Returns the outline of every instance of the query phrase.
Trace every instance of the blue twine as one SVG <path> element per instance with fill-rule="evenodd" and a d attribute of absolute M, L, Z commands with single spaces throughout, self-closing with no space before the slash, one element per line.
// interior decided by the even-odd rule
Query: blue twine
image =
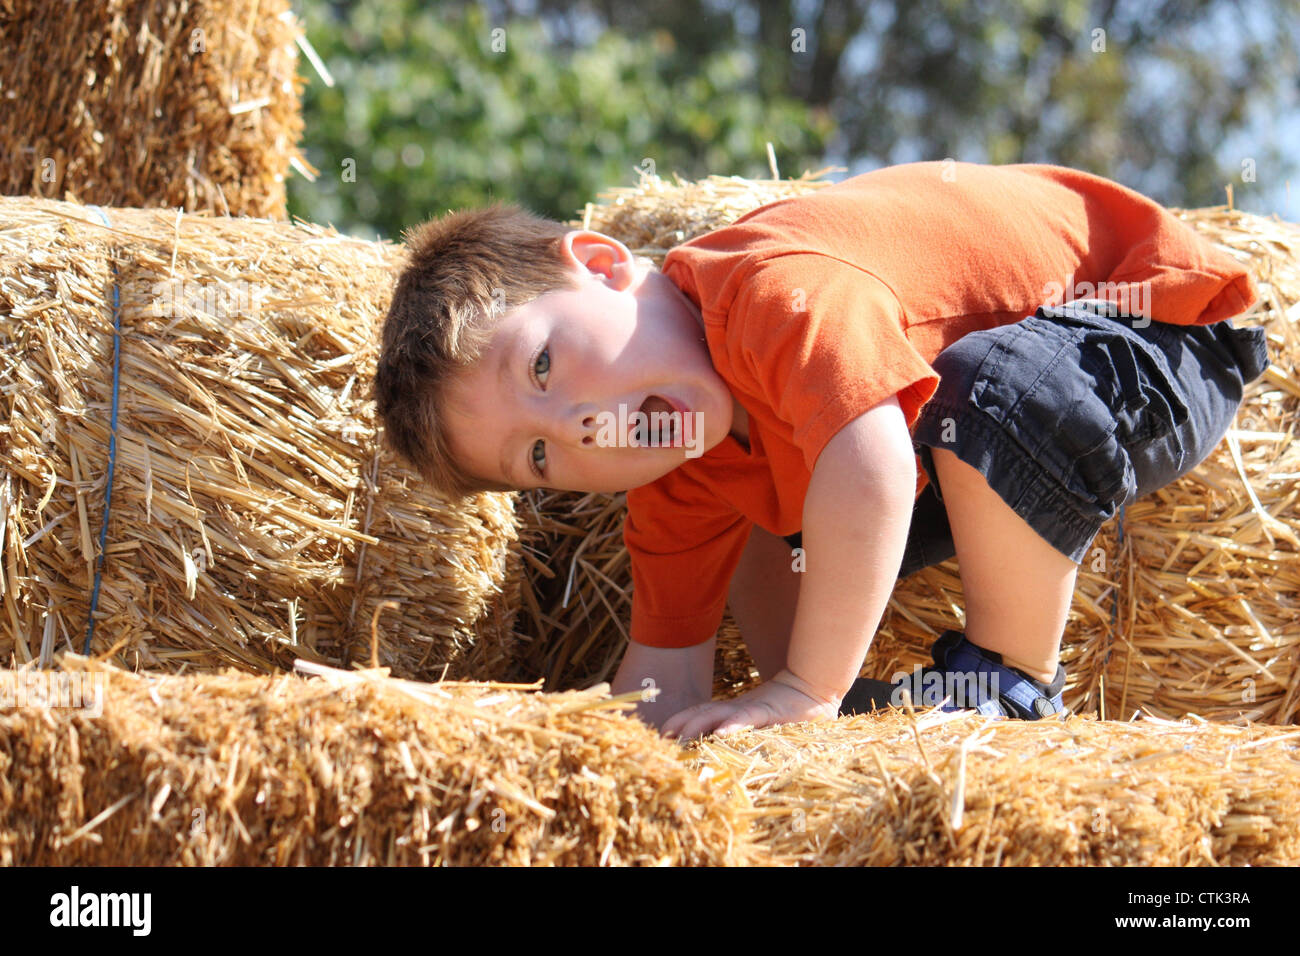
<path fill-rule="evenodd" d="M 1111 642 L 1118 629 L 1119 582 L 1117 580 L 1112 599 L 1112 617 Z M 1121 503 L 1119 517 L 1117 539 L 1117 551 L 1123 545 L 1124 534 L 1125 505 Z M 1111 647 L 1108 643 L 1107 653 L 1104 664 L 1109 662 L 1111 654 Z"/>
<path fill-rule="evenodd" d="M 82 655 L 89 655 L 95 627 L 95 616 L 101 583 L 107 532 L 111 508 L 113 481 L 115 466 L 120 370 L 120 302 L 116 263 L 110 262 L 114 278 L 113 289 L 114 344 L 111 412 L 111 428 L 103 520 L 99 538 L 99 547 L 90 604 L 88 630 Z M 99 206 L 89 206 L 102 220 L 105 226 L 112 227 L 108 217 Z"/>

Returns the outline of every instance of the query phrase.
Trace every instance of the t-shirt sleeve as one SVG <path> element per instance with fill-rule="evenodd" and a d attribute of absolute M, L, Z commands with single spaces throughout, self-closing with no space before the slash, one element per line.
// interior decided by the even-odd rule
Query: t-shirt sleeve
<path fill-rule="evenodd" d="M 906 336 L 904 313 L 894 293 L 878 278 L 850 264 L 817 253 L 780 256 L 760 263 L 740 288 L 729 309 L 727 341 L 735 368 L 751 379 L 747 384 L 764 397 L 778 418 L 791 426 L 793 443 L 801 450 L 811 472 L 824 446 L 845 425 L 891 396 L 896 396 L 910 428 L 939 385 L 939 376 Z"/>
<path fill-rule="evenodd" d="M 752 522 L 688 475 L 685 465 L 653 483 L 628 491 L 628 509 L 624 527 L 624 541 L 630 555 L 633 584 L 631 639 L 637 644 L 665 648 L 685 648 L 705 642 L 716 633 L 725 610 L 730 582 L 753 527 Z"/>

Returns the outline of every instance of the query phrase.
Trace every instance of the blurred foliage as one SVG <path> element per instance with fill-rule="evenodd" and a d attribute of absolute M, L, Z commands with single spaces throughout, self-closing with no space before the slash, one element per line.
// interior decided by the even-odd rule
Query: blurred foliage
<path fill-rule="evenodd" d="M 332 90 L 313 77 L 306 95 L 308 157 L 323 171 L 316 185 L 293 176 L 289 194 L 293 213 L 362 233 L 376 229 L 389 236 L 442 210 L 510 197 L 557 218 L 570 218 L 603 187 L 634 183 L 636 168 L 648 157 L 660 173 L 766 175 L 765 141 L 773 141 L 783 175 L 838 162 L 860 168 L 942 157 L 998 163 L 1053 162 L 1112 177 L 1172 206 L 1221 203 L 1228 182 L 1243 207 L 1296 174 L 1300 133 L 1300 0 L 775 0 L 761 3 L 714 0 L 498 0 L 492 4 L 441 2 L 436 15 L 416 0 L 302 0 L 308 35 L 339 80 Z M 342 182 L 339 167 L 348 156 L 357 163 L 356 183 Z M 494 53 L 492 30 L 504 27 L 505 51 Z"/>
<path fill-rule="evenodd" d="M 656 29 L 630 36 L 610 29 L 577 50 L 552 41 L 542 21 L 516 18 L 490 20 L 483 6 L 441 3 L 436 12 L 417 0 L 359 0 L 306 6 L 302 12 L 308 37 L 336 80 L 332 89 L 312 74 L 304 99 L 306 156 L 321 172 L 315 184 L 295 175 L 290 180 L 290 212 L 358 234 L 399 238 L 401 230 L 449 209 L 481 205 L 495 198 L 519 201 L 540 214 L 571 219 L 604 188 L 635 183 L 639 169 L 696 177 L 715 171 L 755 176 L 769 175 L 765 141 L 775 141 L 782 170 L 817 160 L 834 128 L 828 116 L 788 97 L 760 95 L 756 80 L 757 59 L 751 50 L 731 44 L 694 59 L 691 69 L 682 69 L 671 33 Z"/>
<path fill-rule="evenodd" d="M 1300 72 L 1300 2 L 1296 0 L 1146 0 L 1124 3 L 1113 0 L 927 0 L 915 3 L 871 4 L 873 11 L 892 8 L 873 33 L 874 55 L 866 74 L 840 70 L 834 96 L 864 88 L 871 91 L 865 99 L 854 94 L 841 128 L 848 153 L 895 161 L 918 154 L 1005 163 L 1052 162 L 1109 176 L 1171 205 L 1204 205 L 1224 202 L 1223 184 L 1234 182 L 1239 201 L 1258 188 L 1274 186 L 1297 170 L 1294 144 L 1269 117 L 1289 114 L 1297 137 L 1297 76 Z"/>

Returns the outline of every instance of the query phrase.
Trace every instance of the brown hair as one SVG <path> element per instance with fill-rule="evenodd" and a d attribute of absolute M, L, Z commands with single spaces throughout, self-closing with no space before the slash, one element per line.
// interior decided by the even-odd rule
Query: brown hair
<path fill-rule="evenodd" d="M 535 215 L 513 204 L 497 203 L 482 209 L 452 212 L 406 232 L 407 264 L 399 277 L 382 329 L 382 341 L 373 390 L 388 447 L 407 461 L 438 493 L 451 498 L 487 491 L 510 491 L 514 488 L 470 474 L 451 456 L 445 417 L 439 413 L 444 387 L 457 370 L 471 367 L 480 359 L 502 314 L 552 291 L 577 287 L 562 252 L 562 239 L 570 227 Z"/>

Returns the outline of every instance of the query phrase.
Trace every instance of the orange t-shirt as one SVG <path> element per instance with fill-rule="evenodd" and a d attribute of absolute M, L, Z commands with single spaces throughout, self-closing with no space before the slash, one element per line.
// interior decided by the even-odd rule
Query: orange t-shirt
<path fill-rule="evenodd" d="M 1077 298 L 1111 298 L 1156 321 L 1185 325 L 1214 323 L 1248 310 L 1257 295 L 1245 269 L 1147 197 L 1105 179 L 1062 167 L 928 162 L 889 167 L 752 211 L 732 224 L 687 242 L 668 253 L 662 271 L 700 308 L 713 364 L 749 415 L 749 452 L 733 436 L 655 481 L 630 491 L 624 533 L 634 580 L 631 640 L 654 647 L 688 647 L 714 635 L 724 612 L 730 581 L 754 524 L 783 537 L 801 529 L 805 493 L 820 452 L 840 428 L 894 394 L 911 428 L 940 381 L 930 364 L 943 349 L 969 332 L 1021 321 L 1042 305 Z M 918 462 L 918 496 L 928 479 Z"/>

